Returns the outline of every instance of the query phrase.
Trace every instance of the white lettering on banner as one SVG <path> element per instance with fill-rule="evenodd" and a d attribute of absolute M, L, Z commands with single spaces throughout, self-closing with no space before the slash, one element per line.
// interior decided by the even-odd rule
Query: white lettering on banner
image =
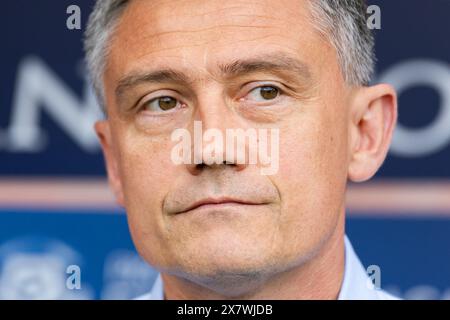
<path fill-rule="evenodd" d="M 406 89 L 414 86 L 425 85 L 430 87 L 438 92 L 442 101 L 437 117 L 433 122 L 422 128 L 407 128 L 400 123 L 396 127 L 390 152 L 393 154 L 406 157 L 420 157 L 439 152 L 449 145 L 450 139 L 450 65 L 438 61 L 422 59 L 424 60 L 410 60 L 396 65 L 387 70 L 379 77 L 378 82 L 383 82 L 391 84 L 396 88 L 399 96 Z"/>
<path fill-rule="evenodd" d="M 39 152 L 45 149 L 47 141 L 45 131 L 40 125 L 40 115 L 44 110 L 85 152 L 99 151 L 99 144 L 93 128 L 94 122 L 101 117 L 101 112 L 97 105 L 94 95 L 87 81 L 85 83 L 83 98 L 81 100 L 52 71 L 42 60 L 34 56 L 25 58 L 19 65 L 15 93 L 13 99 L 13 104 L 9 126 L 0 139 L 0 147 L 12 152 Z"/>

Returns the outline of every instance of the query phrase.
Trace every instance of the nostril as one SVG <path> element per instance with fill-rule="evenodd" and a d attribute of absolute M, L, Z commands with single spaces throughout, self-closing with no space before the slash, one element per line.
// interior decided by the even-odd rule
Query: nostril
<path fill-rule="evenodd" d="M 215 164 L 209 165 L 203 162 L 195 165 L 195 169 L 198 171 L 202 171 L 202 170 L 207 168 L 205 167 L 215 166 L 220 165 L 218 166 L 224 165 L 237 166 L 235 165 L 237 164 L 232 161 L 227 161 L 225 160 L 221 162 L 223 163 L 217 164 Z"/>
<path fill-rule="evenodd" d="M 205 168 L 206 164 L 202 163 L 198 164 L 197 164 L 195 168 L 198 170 L 201 170 Z"/>

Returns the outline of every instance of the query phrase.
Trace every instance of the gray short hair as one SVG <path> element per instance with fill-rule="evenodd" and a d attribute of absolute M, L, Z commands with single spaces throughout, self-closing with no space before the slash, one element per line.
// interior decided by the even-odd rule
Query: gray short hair
<path fill-rule="evenodd" d="M 340 65 L 345 81 L 351 85 L 368 85 L 373 75 L 375 62 L 374 45 L 374 36 L 367 24 L 366 16 L 367 8 L 366 4 L 364 0 L 310 0 L 311 15 L 313 24 L 317 30 L 331 42 L 336 51 Z"/>
<path fill-rule="evenodd" d="M 375 60 L 374 53 L 374 36 L 366 24 L 366 4 L 364 0 L 309 0 L 312 22 L 318 32 L 327 38 L 335 49 L 344 79 L 349 85 L 368 85 L 373 73 Z M 93 10 L 89 18 L 84 38 L 84 46 L 88 71 L 100 104 L 105 112 L 105 103 L 103 85 L 103 74 L 109 50 L 108 45 L 110 37 L 117 25 L 119 19 L 127 4 L 132 0 L 97 0 Z"/>

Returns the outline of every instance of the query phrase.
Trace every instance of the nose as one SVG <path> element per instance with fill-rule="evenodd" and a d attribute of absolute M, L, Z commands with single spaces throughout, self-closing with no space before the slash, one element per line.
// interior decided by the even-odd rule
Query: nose
<path fill-rule="evenodd" d="M 230 169 L 238 171 L 244 170 L 248 166 L 249 142 L 245 137 L 236 137 L 239 133 L 245 132 L 245 124 L 234 111 L 231 105 L 227 104 L 222 94 L 219 92 L 214 93 L 211 90 L 198 101 L 195 115 L 193 119 L 191 136 L 193 141 L 191 152 L 192 154 L 193 163 L 187 165 L 187 169 L 192 175 L 199 175 L 202 171 L 210 169 Z"/>

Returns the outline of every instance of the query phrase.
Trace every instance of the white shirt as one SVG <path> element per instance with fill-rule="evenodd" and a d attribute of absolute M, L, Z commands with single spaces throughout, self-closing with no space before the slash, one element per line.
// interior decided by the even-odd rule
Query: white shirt
<path fill-rule="evenodd" d="M 400 298 L 395 297 L 381 289 L 376 288 L 367 274 L 365 269 L 356 254 L 347 236 L 345 236 L 345 265 L 343 282 L 338 296 L 338 300 L 396 300 Z M 150 292 L 135 299 L 138 300 L 163 300 L 163 284 L 161 274 L 158 275 Z"/>

